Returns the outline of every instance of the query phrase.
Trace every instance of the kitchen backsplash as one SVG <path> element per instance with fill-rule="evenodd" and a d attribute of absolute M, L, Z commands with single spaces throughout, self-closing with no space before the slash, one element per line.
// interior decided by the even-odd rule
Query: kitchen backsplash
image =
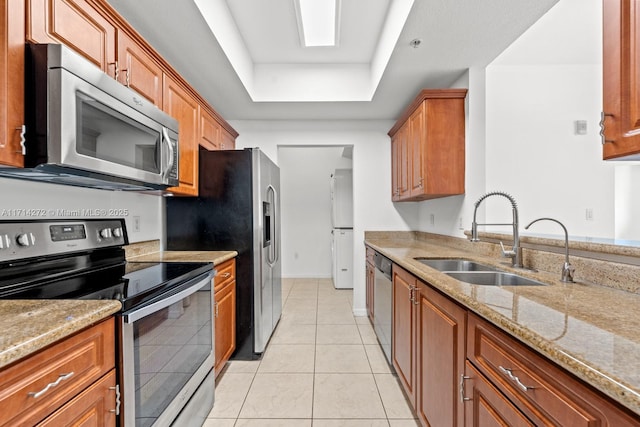
<path fill-rule="evenodd" d="M 27 220 L 32 219 L 105 218 L 125 218 L 130 242 L 138 242 L 162 238 L 163 226 L 163 199 L 160 195 L 118 191 L 110 191 L 0 178 L 3 199 L 0 205 L 0 221 L 15 219 Z"/>

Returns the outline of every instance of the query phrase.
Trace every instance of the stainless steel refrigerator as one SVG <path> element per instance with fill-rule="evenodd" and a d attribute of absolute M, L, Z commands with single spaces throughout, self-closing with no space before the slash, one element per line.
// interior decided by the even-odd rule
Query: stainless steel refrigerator
<path fill-rule="evenodd" d="M 236 260 L 236 349 L 231 359 L 251 360 L 261 356 L 280 318 L 282 306 L 280 247 L 280 170 L 259 148 L 249 148 L 242 150 L 214 151 L 199 151 L 199 197 L 174 197 L 166 199 L 166 233 L 168 250 L 234 250 L 238 252 Z"/>

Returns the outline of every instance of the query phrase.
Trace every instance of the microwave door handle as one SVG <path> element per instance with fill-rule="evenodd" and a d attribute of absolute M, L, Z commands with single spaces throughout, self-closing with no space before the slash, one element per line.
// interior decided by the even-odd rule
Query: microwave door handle
<path fill-rule="evenodd" d="M 163 175 L 166 179 L 169 175 L 173 164 L 174 158 L 174 154 L 173 145 L 169 137 L 167 128 L 163 126 L 162 135 L 163 133 L 163 138 L 167 145 L 169 155 L 168 160 L 164 167 Z"/>

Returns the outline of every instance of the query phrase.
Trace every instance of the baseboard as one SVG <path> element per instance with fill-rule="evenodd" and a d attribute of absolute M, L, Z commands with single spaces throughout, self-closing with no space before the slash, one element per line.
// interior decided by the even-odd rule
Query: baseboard
<path fill-rule="evenodd" d="M 359 317 L 364 317 L 368 315 L 367 313 L 367 309 L 365 308 L 363 309 L 353 309 L 353 312 L 354 316 Z"/>

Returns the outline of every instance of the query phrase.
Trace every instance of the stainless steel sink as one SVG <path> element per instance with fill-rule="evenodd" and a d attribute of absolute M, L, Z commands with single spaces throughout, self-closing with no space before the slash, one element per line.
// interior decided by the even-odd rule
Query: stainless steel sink
<path fill-rule="evenodd" d="M 458 271 L 456 272 L 444 272 L 449 276 L 463 282 L 475 285 L 492 286 L 544 286 L 547 284 L 511 273 L 498 271 L 481 271 L 469 272 Z"/>
<path fill-rule="evenodd" d="M 414 258 L 418 261 L 430 267 L 442 272 L 464 272 L 487 271 L 489 272 L 501 270 L 491 266 L 464 259 L 443 258 L 439 259 L 431 258 Z"/>

